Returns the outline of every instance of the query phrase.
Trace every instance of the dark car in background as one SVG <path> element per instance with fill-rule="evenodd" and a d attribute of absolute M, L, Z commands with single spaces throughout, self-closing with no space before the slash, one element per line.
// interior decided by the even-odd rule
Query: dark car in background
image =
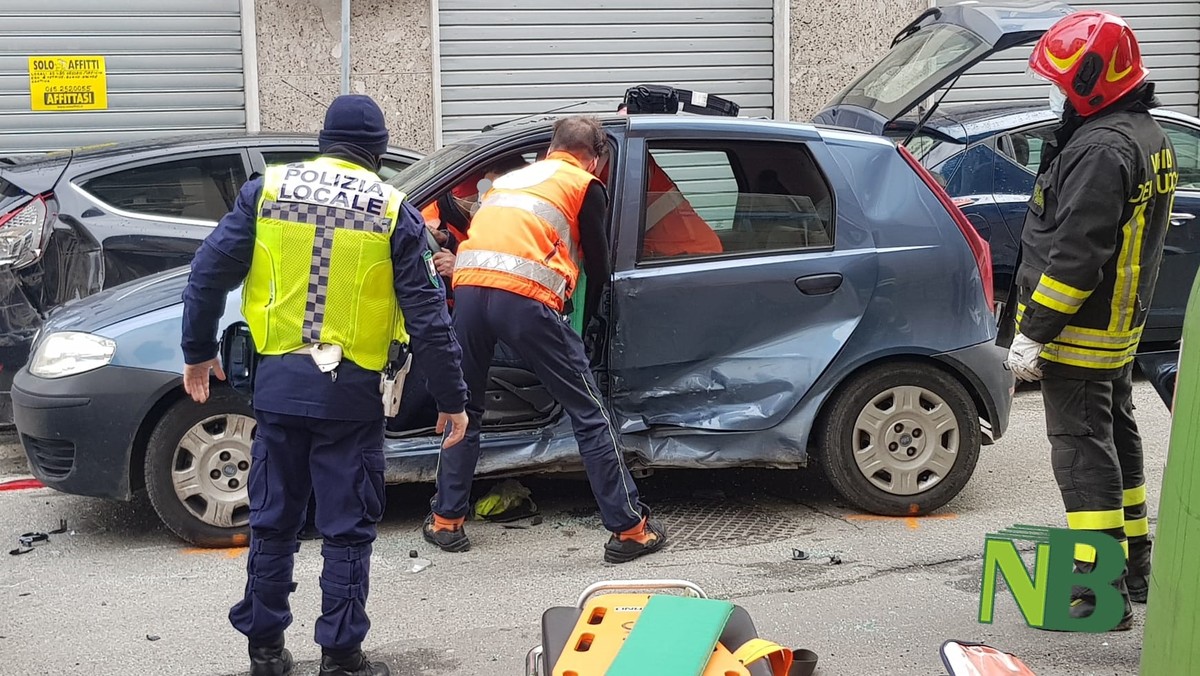
<path fill-rule="evenodd" d="M 32 341 L 46 312 L 62 303 L 154 273 L 188 264 L 200 243 L 231 208 L 242 184 L 271 164 L 304 160 L 317 155 L 317 139 L 314 135 L 264 134 L 211 134 L 107 145 L 37 156 L 21 161 L 0 163 L 0 424 L 11 421 L 10 389 L 13 376 L 26 362 Z M 390 149 L 382 173 L 388 179 L 421 157 L 409 150 Z"/>
<path fill-rule="evenodd" d="M 1048 0 L 1044 2 L 971 2 L 928 8 L 895 36 L 890 51 L 859 76 L 814 117 L 815 122 L 863 130 L 904 143 L 943 184 L 990 247 L 997 300 L 1004 303 L 1013 278 L 1024 215 L 1045 141 L 1052 139 L 1056 121 L 1047 104 L 1010 104 L 940 105 L 941 96 L 975 65 L 1003 51 L 1036 42 L 1054 23 L 1074 10 L 1067 4 Z M 1200 119 L 1160 109 L 1153 113 L 1177 148 L 1180 182 L 1158 285 L 1143 337 L 1143 344 L 1171 343 L 1180 337 L 1188 293 L 1200 262 L 1200 225 L 1194 219 L 1200 211 Z"/>
<path fill-rule="evenodd" d="M 944 105 L 908 144 L 909 149 L 937 176 L 991 248 L 997 299 L 1003 301 L 1012 281 L 1023 222 L 1044 145 L 1052 138 L 1059 121 L 1046 105 L 1016 103 L 1004 105 L 986 104 Z M 1200 211 L 1200 118 L 1158 108 L 1152 112 L 1175 146 L 1179 181 L 1157 285 L 1143 339 L 1143 345 L 1172 343 L 1180 338 L 1188 295 L 1200 264 L 1200 223 L 1195 220 Z M 903 140 L 907 133 L 892 129 L 887 135 Z"/>

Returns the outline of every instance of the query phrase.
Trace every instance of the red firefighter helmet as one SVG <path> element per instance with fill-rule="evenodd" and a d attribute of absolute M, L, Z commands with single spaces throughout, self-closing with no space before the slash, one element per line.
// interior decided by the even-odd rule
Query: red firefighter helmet
<path fill-rule="evenodd" d="M 1104 109 L 1141 85 L 1149 74 L 1143 62 L 1138 42 L 1128 24 L 1118 16 L 1104 11 L 1084 11 L 1071 14 L 1056 23 L 1038 42 L 1030 59 L 1030 70 L 1061 88 L 1076 111 L 1085 118 Z"/>

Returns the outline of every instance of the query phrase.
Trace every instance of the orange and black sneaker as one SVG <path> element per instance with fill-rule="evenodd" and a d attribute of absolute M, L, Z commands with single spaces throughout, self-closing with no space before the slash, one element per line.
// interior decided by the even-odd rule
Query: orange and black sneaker
<path fill-rule="evenodd" d="M 667 531 L 657 522 L 646 515 L 637 526 L 620 533 L 614 533 L 605 546 L 604 560 L 609 563 L 626 563 L 645 555 L 660 551 L 667 543 Z"/>
<path fill-rule="evenodd" d="M 432 512 L 425 519 L 422 529 L 424 539 L 444 551 L 453 553 L 464 552 L 470 549 L 470 542 L 465 533 L 463 526 L 466 518 L 446 519 Z"/>

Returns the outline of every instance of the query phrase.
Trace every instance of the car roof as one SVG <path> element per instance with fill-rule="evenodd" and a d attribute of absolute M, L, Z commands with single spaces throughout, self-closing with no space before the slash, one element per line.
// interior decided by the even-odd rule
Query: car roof
<path fill-rule="evenodd" d="M 173 151 L 193 149 L 202 150 L 213 147 L 236 146 L 253 147 L 267 145 L 300 145 L 315 144 L 317 140 L 316 134 L 265 131 L 267 132 L 218 132 L 172 135 L 140 140 L 83 147 L 37 155 L 19 161 L 7 168 L 18 171 L 51 164 L 59 164 L 69 157 L 73 165 L 102 163 L 112 158 L 130 159 L 140 156 L 161 154 L 165 151 Z M 411 157 L 414 161 L 420 158 L 421 154 L 405 148 L 389 147 L 389 154 Z"/>
<path fill-rule="evenodd" d="M 763 118 L 736 117 L 690 114 L 639 114 L 623 116 L 614 113 L 596 116 L 605 128 L 624 127 L 636 131 L 670 131 L 699 134 L 717 134 L 733 128 L 740 132 L 749 131 L 770 132 L 814 139 L 832 135 L 870 143 L 879 139 L 860 131 L 794 121 L 782 121 Z M 461 139 L 455 143 L 484 146 L 510 138 L 517 132 L 532 135 L 551 132 L 555 116 L 547 116 L 542 118 L 511 121 L 494 129 Z"/>
<path fill-rule="evenodd" d="M 960 143 L 972 143 L 1000 132 L 1031 124 L 1053 122 L 1056 118 L 1045 102 L 1022 101 L 997 103 L 959 103 L 943 104 L 925 126 Z M 1168 119 L 1200 127 L 1200 119 L 1178 112 L 1156 107 L 1152 112 L 1155 117 Z"/>

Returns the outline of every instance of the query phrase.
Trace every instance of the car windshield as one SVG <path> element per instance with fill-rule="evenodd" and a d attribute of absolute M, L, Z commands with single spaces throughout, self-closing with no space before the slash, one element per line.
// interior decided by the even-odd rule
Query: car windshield
<path fill-rule="evenodd" d="M 945 24 L 936 24 L 923 29 L 894 47 L 876 65 L 861 76 L 840 95 L 834 103 L 868 108 L 891 120 L 905 113 L 966 64 L 988 51 L 989 47 L 978 35 L 960 26 Z"/>
<path fill-rule="evenodd" d="M 456 164 L 462 159 L 476 150 L 481 143 L 477 140 L 466 140 L 448 145 L 426 156 L 385 181 L 408 195 L 415 190 L 430 179 Z"/>

